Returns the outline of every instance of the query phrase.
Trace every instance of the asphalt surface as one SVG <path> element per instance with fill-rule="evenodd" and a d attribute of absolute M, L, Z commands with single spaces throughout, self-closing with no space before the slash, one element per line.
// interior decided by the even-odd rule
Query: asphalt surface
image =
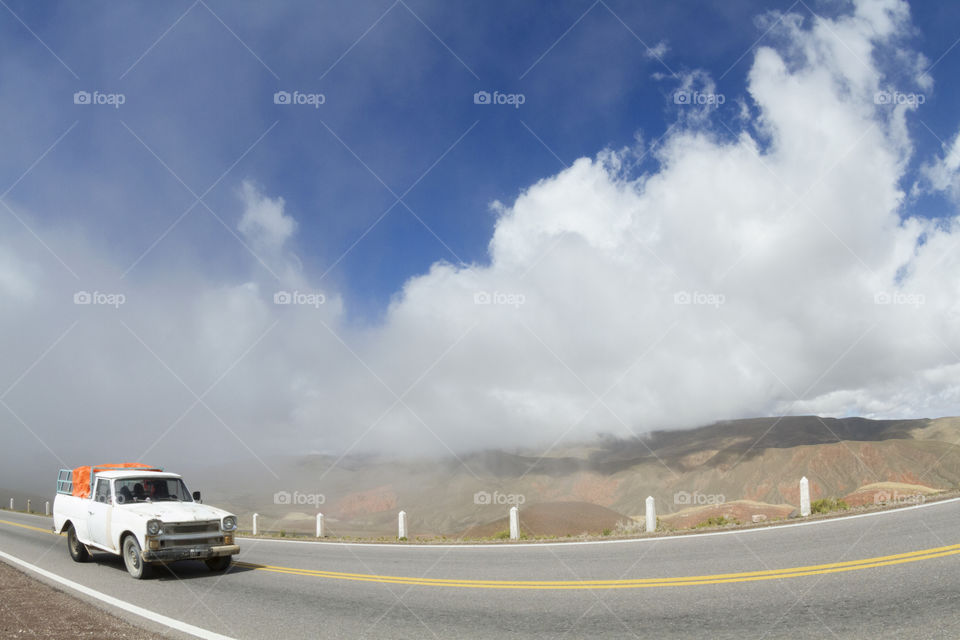
<path fill-rule="evenodd" d="M 48 518 L 0 511 L 0 550 L 114 597 L 203 628 L 236 638 L 300 637 L 439 638 L 689 638 L 960 637 L 960 500 L 854 518 L 826 520 L 808 525 L 760 529 L 727 534 L 574 545 L 502 545 L 483 547 L 373 546 L 242 539 L 238 564 L 226 574 L 212 574 L 200 562 L 174 564 L 176 575 L 160 570 L 154 579 L 139 582 L 128 577 L 119 558 L 97 553 L 98 563 L 76 564 L 68 556 L 65 538 L 38 530 L 51 526 Z M 135 615 L 118 613 L 133 622 L 143 624 Z"/>

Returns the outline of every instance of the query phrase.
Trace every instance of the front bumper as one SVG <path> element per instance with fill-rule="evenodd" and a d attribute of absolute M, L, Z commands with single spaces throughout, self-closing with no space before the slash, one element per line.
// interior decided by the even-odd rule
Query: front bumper
<path fill-rule="evenodd" d="M 189 545 L 164 548 L 157 550 L 143 550 L 141 554 L 142 560 L 146 562 L 158 561 L 169 562 L 187 559 L 206 559 L 215 557 L 233 555 L 239 553 L 240 549 L 239 545 L 232 544 L 230 545 Z"/>

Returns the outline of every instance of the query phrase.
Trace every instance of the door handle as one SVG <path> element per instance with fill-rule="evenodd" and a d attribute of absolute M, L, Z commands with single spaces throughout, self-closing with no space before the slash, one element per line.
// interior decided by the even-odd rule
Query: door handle
<path fill-rule="evenodd" d="M 89 511 L 88 509 L 88 514 L 91 515 L 95 514 L 94 513 L 93 511 Z"/>

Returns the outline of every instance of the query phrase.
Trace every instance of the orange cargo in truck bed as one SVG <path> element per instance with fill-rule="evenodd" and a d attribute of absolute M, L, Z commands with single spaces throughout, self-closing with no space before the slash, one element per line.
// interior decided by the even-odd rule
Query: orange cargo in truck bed
<path fill-rule="evenodd" d="M 73 469 L 72 478 L 72 495 L 78 497 L 86 498 L 90 496 L 91 492 L 91 476 L 95 473 L 108 470 L 129 469 L 137 469 L 153 471 L 161 471 L 163 469 L 142 463 L 112 463 L 89 466 L 83 466 Z"/>

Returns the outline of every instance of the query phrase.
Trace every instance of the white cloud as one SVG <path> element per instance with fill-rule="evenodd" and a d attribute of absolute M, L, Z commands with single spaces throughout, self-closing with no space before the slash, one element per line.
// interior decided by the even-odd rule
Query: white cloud
<path fill-rule="evenodd" d="M 958 133 L 950 144 L 945 144 L 943 156 L 924 166 L 922 172 L 933 190 L 948 192 L 955 200 L 960 201 L 960 133 Z"/>
<path fill-rule="evenodd" d="M 258 188 L 248 181 L 243 181 L 240 191 L 245 207 L 238 225 L 239 231 L 252 243 L 278 251 L 293 234 L 296 228 L 296 223 L 294 219 L 284 213 L 285 202 L 282 197 L 272 199 L 263 195 Z"/>
<path fill-rule="evenodd" d="M 954 234 L 921 219 L 899 216 L 904 197 L 898 186 L 912 146 L 902 124 L 908 110 L 875 103 L 885 76 L 875 65 L 874 48 L 895 41 L 908 27 L 904 4 L 862 3 L 852 16 L 802 29 L 798 20 L 786 19 L 779 35 L 789 39 L 788 47 L 758 49 L 748 80 L 762 141 L 744 132 L 733 142 L 709 132 L 706 110 L 687 116 L 657 151 L 661 170 L 638 178 L 621 176 L 622 158 L 608 151 L 533 186 L 502 212 L 490 245 L 491 266 L 460 270 L 441 266 L 407 284 L 404 297 L 392 307 L 383 331 L 388 344 L 412 345 L 431 354 L 441 354 L 464 326 L 475 328 L 434 371 L 437 383 L 426 382 L 410 404 L 428 423 L 443 425 L 457 444 L 486 445 L 607 431 L 620 434 L 778 411 L 834 411 L 837 393 L 847 398 L 844 411 L 874 415 L 881 406 L 899 415 L 934 410 L 956 413 L 955 394 L 931 391 L 889 403 L 889 388 L 928 378 L 955 360 L 960 344 L 949 320 L 957 312 L 957 279 L 945 277 L 955 262 L 948 250 Z M 522 293 L 525 305 L 476 308 L 470 295 L 476 290 Z M 715 92 L 711 79 L 697 72 L 685 76 L 681 90 Z M 674 305 L 677 291 L 709 304 Z M 419 426 L 406 415 L 395 419 L 414 432 Z M 877 294 L 888 294 L 892 304 L 875 304 Z"/>
<path fill-rule="evenodd" d="M 117 314 L 63 304 L 78 285 L 58 270 L 34 274 L 19 290 L 43 291 L 39 307 L 4 311 L 1 328 L 28 336 L 0 364 L 5 380 L 14 380 L 76 315 L 82 322 L 9 397 L 39 434 L 75 419 L 90 425 L 87 437 L 66 438 L 73 450 L 100 451 L 91 443 L 108 442 L 134 459 L 157 437 L 156 454 L 287 451 L 440 451 L 490 446 L 535 445 L 611 432 L 622 435 L 781 411 L 890 416 L 946 414 L 960 411 L 954 368 L 960 348 L 960 232 L 954 219 L 938 226 L 902 211 L 905 200 L 899 187 L 913 147 L 903 123 L 910 110 L 875 103 L 874 97 L 894 71 L 903 82 L 925 83 L 911 55 L 900 69 L 879 68 L 877 53 L 911 29 L 903 3 L 862 2 L 851 16 L 806 27 L 788 16 L 774 34 L 780 44 L 756 50 L 740 115 L 752 125 L 736 135 L 712 127 L 708 110 L 693 118 L 676 105 L 678 124 L 653 150 L 660 168 L 639 176 L 628 174 L 632 152 L 603 151 L 529 187 L 510 205 L 499 205 L 488 265 L 457 267 L 442 262 L 406 282 L 378 327 L 352 327 L 334 290 L 318 306 L 273 304 L 277 288 L 317 291 L 291 251 L 297 225 L 280 197 L 268 197 L 247 182 L 240 189 L 239 229 L 249 247 L 278 274 L 225 285 L 197 278 L 178 284 L 123 282 L 129 303 Z M 3 288 L 23 261 L 41 262 L 39 254 L 0 261 Z M 710 77 L 693 73 L 686 88 L 714 91 Z M 955 143 L 940 165 L 955 172 Z M 116 434 L 139 424 L 134 444 Z M 212 389 L 190 413 L 182 414 L 211 384 Z M 55 407 L 45 400 L 52 394 L 66 400 Z"/>
<path fill-rule="evenodd" d="M 662 59 L 669 53 L 669 45 L 667 41 L 663 40 L 655 45 L 646 49 L 645 53 L 646 57 L 654 59 Z"/>
<path fill-rule="evenodd" d="M 11 303 L 30 301 L 34 292 L 31 285 L 30 278 L 27 274 L 28 269 L 18 261 L 16 256 L 11 249 L 0 246 L 0 296 L 7 297 Z"/>

